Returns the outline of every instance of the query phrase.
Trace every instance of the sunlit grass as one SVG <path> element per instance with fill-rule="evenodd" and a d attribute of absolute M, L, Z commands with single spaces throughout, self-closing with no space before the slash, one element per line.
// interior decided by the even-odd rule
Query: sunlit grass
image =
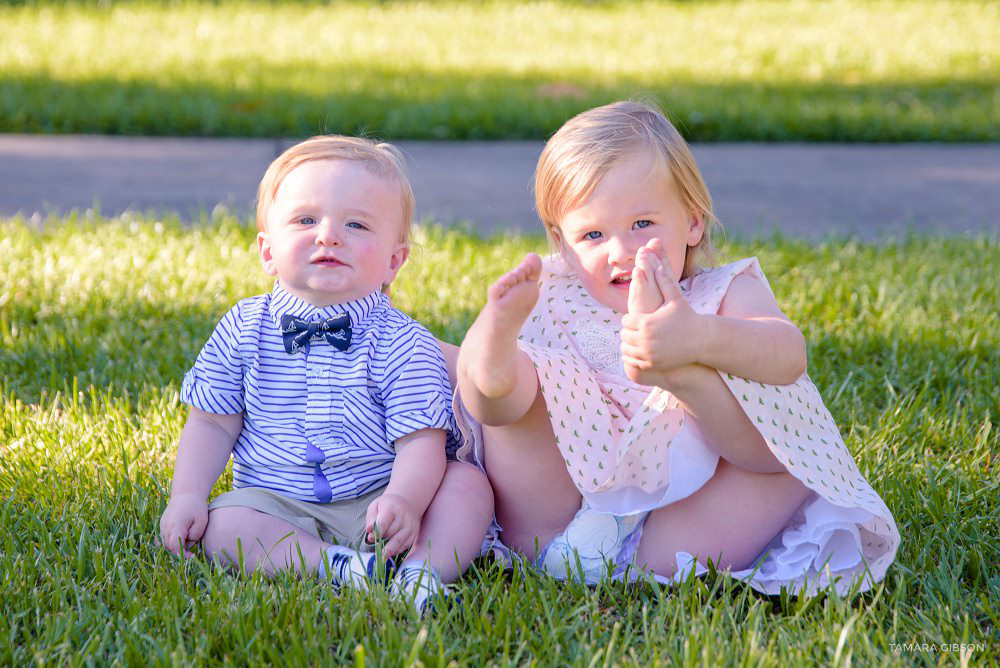
<path fill-rule="evenodd" d="M 0 131 L 285 136 L 364 131 L 392 138 L 545 137 L 576 111 L 623 97 L 648 96 L 659 100 L 693 139 L 834 140 L 997 140 L 1000 130 L 1000 7 L 992 1 L 884 0 L 600 3 L 410 2 L 265 3 L 264 2 L 60 4 L 0 8 Z"/>
<path fill-rule="evenodd" d="M 662 662 L 702 665 L 822 665 L 960 662 L 959 652 L 893 653 L 892 643 L 989 643 L 994 648 L 970 653 L 971 664 L 988 663 L 1000 645 L 1000 489 L 996 424 L 1000 395 L 1000 302 L 989 267 L 1000 266 L 997 240 L 916 238 L 870 245 L 839 239 L 817 244 L 778 239 L 752 244 L 733 240 L 725 250 L 729 260 L 756 253 L 789 316 L 801 325 L 809 343 L 811 372 L 864 472 L 895 514 L 904 542 L 885 583 L 866 596 L 764 599 L 720 576 L 691 581 L 675 589 L 613 584 L 590 590 L 521 571 L 506 576 L 484 561 L 459 583 L 464 606 L 423 623 L 381 598 L 348 593 L 338 597 L 313 581 L 244 579 L 217 571 L 200 559 L 182 565 L 154 546 L 156 521 L 165 504 L 175 444 L 186 412 L 178 397 L 181 377 L 220 316 L 239 298 L 270 289 L 255 257 L 252 226 L 224 215 L 186 227 L 173 220 L 136 217 L 108 220 L 86 214 L 36 225 L 18 219 L 0 222 L 0 517 L 0 665 L 113 663 L 358 664 L 445 664 L 646 665 Z M 544 250 L 541 236 L 486 240 L 425 226 L 414 233 L 418 248 L 392 290 L 395 303 L 446 339 L 457 343 L 483 301 L 487 284 L 528 250 Z"/>

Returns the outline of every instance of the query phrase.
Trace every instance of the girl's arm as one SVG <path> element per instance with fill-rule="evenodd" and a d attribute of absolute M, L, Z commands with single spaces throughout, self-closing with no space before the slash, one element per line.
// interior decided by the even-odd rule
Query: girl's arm
<path fill-rule="evenodd" d="M 697 362 L 731 374 L 769 384 L 782 385 L 794 383 L 806 370 L 807 354 L 804 336 L 798 328 L 790 322 L 780 309 L 772 293 L 758 280 L 746 275 L 740 275 L 733 280 L 721 304 L 718 316 L 705 316 L 703 346 Z"/>
<path fill-rule="evenodd" d="M 191 554 L 186 550 L 201 539 L 207 525 L 207 498 L 216 481 L 226 466 L 236 440 L 243 428 L 243 414 L 214 414 L 192 407 L 179 441 L 170 500 L 160 520 L 161 541 L 166 549 L 178 555 L 183 548 L 185 554 Z"/>
<path fill-rule="evenodd" d="M 383 494 L 369 505 L 366 516 L 366 536 L 370 544 L 375 540 L 375 524 L 377 523 L 380 537 L 387 540 L 385 550 L 386 556 L 394 556 L 411 547 L 418 537 L 421 519 L 434 496 L 443 478 L 446 464 L 445 449 L 445 433 L 443 429 L 426 428 L 395 440 L 396 454 L 389 483 Z"/>
<path fill-rule="evenodd" d="M 805 370 L 805 348 L 803 336 L 782 314 L 769 290 L 757 280 L 742 276 L 734 280 L 717 316 L 696 314 L 681 294 L 679 287 L 663 270 L 656 270 L 655 275 L 665 301 L 660 308 L 650 314 L 628 314 L 623 318 L 622 347 L 627 374 L 635 381 L 664 388 L 674 395 L 697 424 L 711 446 L 735 466 L 757 472 L 778 472 L 786 470 L 772 453 L 716 370 L 775 384 L 793 383 Z"/>
<path fill-rule="evenodd" d="M 806 371 L 806 348 L 803 335 L 782 313 L 770 291 L 760 281 L 742 274 L 733 280 L 717 315 L 695 313 L 682 295 L 676 282 L 657 271 L 656 275 L 665 299 L 663 307 L 649 314 L 628 314 L 623 319 L 623 352 L 637 369 L 669 371 L 691 364 L 699 364 L 748 379 L 769 384 L 782 385 L 793 383 Z"/>

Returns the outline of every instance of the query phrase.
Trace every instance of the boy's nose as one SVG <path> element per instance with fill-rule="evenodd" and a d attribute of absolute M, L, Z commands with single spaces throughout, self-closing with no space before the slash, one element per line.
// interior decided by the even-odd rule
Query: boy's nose
<path fill-rule="evenodd" d="M 336 226 L 327 220 L 323 220 L 319 224 L 316 231 L 316 244 L 326 246 L 340 246 L 339 232 Z"/>

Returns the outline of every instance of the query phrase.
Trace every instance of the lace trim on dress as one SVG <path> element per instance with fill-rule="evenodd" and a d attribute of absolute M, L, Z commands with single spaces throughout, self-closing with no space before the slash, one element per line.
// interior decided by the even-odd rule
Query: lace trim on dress
<path fill-rule="evenodd" d="M 576 340 L 581 352 L 589 363 L 591 367 L 603 372 L 620 376 L 625 375 L 622 355 L 617 336 L 610 328 L 600 326 L 592 320 L 581 320 L 577 325 Z"/>

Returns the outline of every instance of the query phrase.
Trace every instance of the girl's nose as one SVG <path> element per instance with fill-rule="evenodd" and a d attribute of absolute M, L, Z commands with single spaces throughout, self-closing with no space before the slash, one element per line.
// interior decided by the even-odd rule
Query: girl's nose
<path fill-rule="evenodd" d="M 616 265 L 628 265 L 634 263 L 636 248 L 635 244 L 626 239 L 618 238 L 611 239 L 611 247 L 609 253 L 609 263 Z"/>

